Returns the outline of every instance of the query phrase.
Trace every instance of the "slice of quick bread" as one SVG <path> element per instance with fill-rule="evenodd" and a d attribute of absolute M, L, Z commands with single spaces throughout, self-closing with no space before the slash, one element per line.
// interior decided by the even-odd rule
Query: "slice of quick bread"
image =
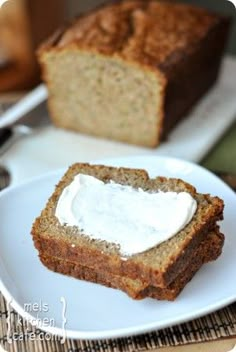
<path fill-rule="evenodd" d="M 153 286 L 166 287 L 188 266 L 190 259 L 194 254 L 201 242 L 215 225 L 217 221 L 223 218 L 223 201 L 217 197 L 213 197 L 209 195 L 197 193 L 195 188 L 181 180 L 162 177 L 150 179 L 146 171 L 139 169 L 118 168 L 99 165 L 82 164 L 78 163 L 71 166 L 56 187 L 45 208 L 35 221 L 32 228 L 32 234 L 35 246 L 39 250 L 39 254 L 47 251 L 48 256 L 55 257 L 82 265 L 99 272 L 104 270 L 113 274 L 141 280 Z M 135 188 L 141 188 L 147 192 L 168 191 L 180 192 L 184 191 L 190 193 L 197 203 L 197 209 L 190 223 L 173 237 L 153 248 L 141 253 L 126 257 L 121 256 L 117 245 L 103 241 L 95 240 L 81 233 L 80 228 L 73 226 L 62 226 L 55 215 L 55 211 L 58 200 L 64 188 L 69 185 L 77 174 L 83 174 L 93 176 L 105 182 L 113 181 L 120 184 L 133 186 Z"/>
<path fill-rule="evenodd" d="M 134 280 L 121 276 L 103 272 L 97 272 L 94 270 L 76 263 L 54 257 L 47 256 L 47 253 L 40 253 L 40 261 L 49 269 L 53 271 L 80 279 L 104 285 L 108 287 L 116 288 L 122 290 L 134 299 L 142 299 L 148 297 L 150 297 L 161 300 L 174 300 L 179 294 L 185 286 L 192 278 L 202 265 L 210 261 L 216 260 L 221 253 L 224 240 L 224 236 L 217 229 L 209 233 L 197 249 L 194 256 L 190 260 L 188 267 L 182 272 L 181 272 L 173 282 L 165 288 L 150 286 L 144 288 L 140 280 Z"/>
<path fill-rule="evenodd" d="M 71 272 L 70 276 L 79 277 L 80 271 L 82 280 L 85 272 L 89 278 L 97 277 L 111 283 L 112 287 L 118 288 L 124 291 L 131 297 L 135 299 L 143 298 L 145 292 L 149 292 L 151 288 L 155 287 L 161 290 L 160 292 L 164 292 L 164 288 L 150 285 L 146 282 L 139 279 L 131 279 L 123 275 L 115 275 L 105 270 L 97 272 L 95 270 L 73 262 L 59 258 L 50 256 L 47 251 L 40 252 L 40 258 L 42 262 L 52 263 L 50 267 L 55 264 L 53 271 L 61 272 L 62 273 Z M 219 227 L 215 227 L 207 234 L 196 250 L 193 256 L 189 259 L 188 266 L 179 274 L 177 278 L 168 285 L 167 288 L 177 281 L 179 283 L 179 276 L 190 277 L 189 271 L 193 272 L 192 268 L 199 268 L 204 263 L 217 259 L 221 252 L 224 242 L 224 235 L 219 231 Z M 90 280 L 88 278 L 88 281 L 96 282 L 95 278 Z M 67 269 L 68 266 L 71 270 Z M 98 280 L 99 283 L 102 280 Z M 194 273 L 198 270 L 196 269 Z"/>

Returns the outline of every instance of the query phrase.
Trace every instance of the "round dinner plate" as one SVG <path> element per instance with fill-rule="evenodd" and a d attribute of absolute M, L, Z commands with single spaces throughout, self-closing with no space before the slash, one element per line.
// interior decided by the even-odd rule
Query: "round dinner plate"
<path fill-rule="evenodd" d="M 221 230 L 225 235 L 225 243 L 222 254 L 218 260 L 203 266 L 174 302 L 158 301 L 151 299 L 146 299 L 139 301 L 133 300 L 121 291 L 78 280 L 49 271 L 40 262 L 30 234 L 32 223 L 44 207 L 48 198 L 63 174 L 64 170 L 46 174 L 31 180 L 18 186 L 8 188 L 0 193 L 0 231 L 1 235 L 0 250 L 0 265 L 1 291 L 11 306 L 21 315 L 46 331 L 71 338 L 92 339 L 112 338 L 137 334 L 166 327 L 198 317 L 218 309 L 236 300 L 236 257 L 235 253 L 236 243 L 235 217 L 236 213 L 236 196 L 232 190 L 213 174 L 201 167 L 185 161 L 166 157 L 142 156 L 100 160 L 95 163 L 110 165 L 146 169 L 151 177 L 159 175 L 180 178 L 194 185 L 199 192 L 220 196 L 225 203 L 224 219 L 221 224 Z"/>

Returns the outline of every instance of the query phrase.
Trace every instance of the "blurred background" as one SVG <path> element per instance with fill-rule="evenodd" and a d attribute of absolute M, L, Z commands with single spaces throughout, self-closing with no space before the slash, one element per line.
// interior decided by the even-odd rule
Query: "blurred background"
<path fill-rule="evenodd" d="M 40 43 L 52 33 L 56 28 L 69 19 L 76 15 L 103 3 L 109 3 L 109 1 L 99 0 L 87 0 L 85 1 L 79 0 L 0 0 L 0 92 L 19 91 L 30 89 L 38 83 L 40 79 L 40 75 L 35 53 L 36 49 Z M 191 3 L 217 11 L 223 14 L 233 17 L 233 24 L 231 38 L 228 47 L 228 52 L 232 54 L 236 55 L 236 10 L 234 6 L 230 1 L 224 0 L 182 0 L 182 2 Z"/>

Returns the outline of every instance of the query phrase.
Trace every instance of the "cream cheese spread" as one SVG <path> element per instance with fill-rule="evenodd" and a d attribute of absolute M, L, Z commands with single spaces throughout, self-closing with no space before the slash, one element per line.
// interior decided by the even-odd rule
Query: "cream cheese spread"
<path fill-rule="evenodd" d="M 130 186 L 117 184 L 112 181 L 105 183 L 94 177 L 82 174 L 77 174 L 74 179 L 63 191 L 58 201 L 55 214 L 61 225 L 72 226 L 77 226 L 82 233 L 94 239 L 104 241 L 118 245 L 121 254 L 128 256 L 143 252 L 167 240 L 176 234 L 190 222 L 197 208 L 197 202 L 188 192 L 148 192 L 141 189 L 136 189 Z"/>

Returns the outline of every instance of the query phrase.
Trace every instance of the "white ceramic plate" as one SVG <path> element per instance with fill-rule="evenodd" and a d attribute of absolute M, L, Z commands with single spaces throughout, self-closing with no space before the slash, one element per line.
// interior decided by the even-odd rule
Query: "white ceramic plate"
<path fill-rule="evenodd" d="M 65 318 L 67 319 L 66 332 L 68 337 L 86 339 L 109 338 L 136 334 L 166 327 L 201 316 L 218 309 L 236 300 L 236 282 L 235 278 L 236 264 L 236 257 L 235 253 L 236 243 L 235 222 L 236 196 L 226 185 L 213 175 L 202 168 L 191 163 L 169 158 L 148 156 L 105 160 L 101 162 L 109 165 L 146 168 L 151 176 L 161 175 L 173 177 L 179 177 L 194 184 L 200 192 L 205 192 L 222 197 L 225 202 L 225 218 L 221 227 L 226 236 L 225 244 L 222 256 L 215 262 L 204 266 L 187 286 L 175 302 L 164 302 L 147 299 L 140 301 L 134 301 L 121 292 L 60 275 L 49 271 L 40 263 L 30 235 L 31 225 L 36 216 L 38 216 L 45 203 L 64 171 L 56 172 L 39 177 L 19 186 L 8 189 L 0 193 L 0 229 L 1 233 L 0 262 L 1 289 L 5 297 L 11 301 L 11 305 L 24 317 L 29 318 L 33 316 L 39 326 L 46 322 L 45 330 L 59 334 L 63 334 L 62 325 L 63 318 L 61 296 L 66 300 Z M 49 325 L 45 318 L 51 319 Z"/>

